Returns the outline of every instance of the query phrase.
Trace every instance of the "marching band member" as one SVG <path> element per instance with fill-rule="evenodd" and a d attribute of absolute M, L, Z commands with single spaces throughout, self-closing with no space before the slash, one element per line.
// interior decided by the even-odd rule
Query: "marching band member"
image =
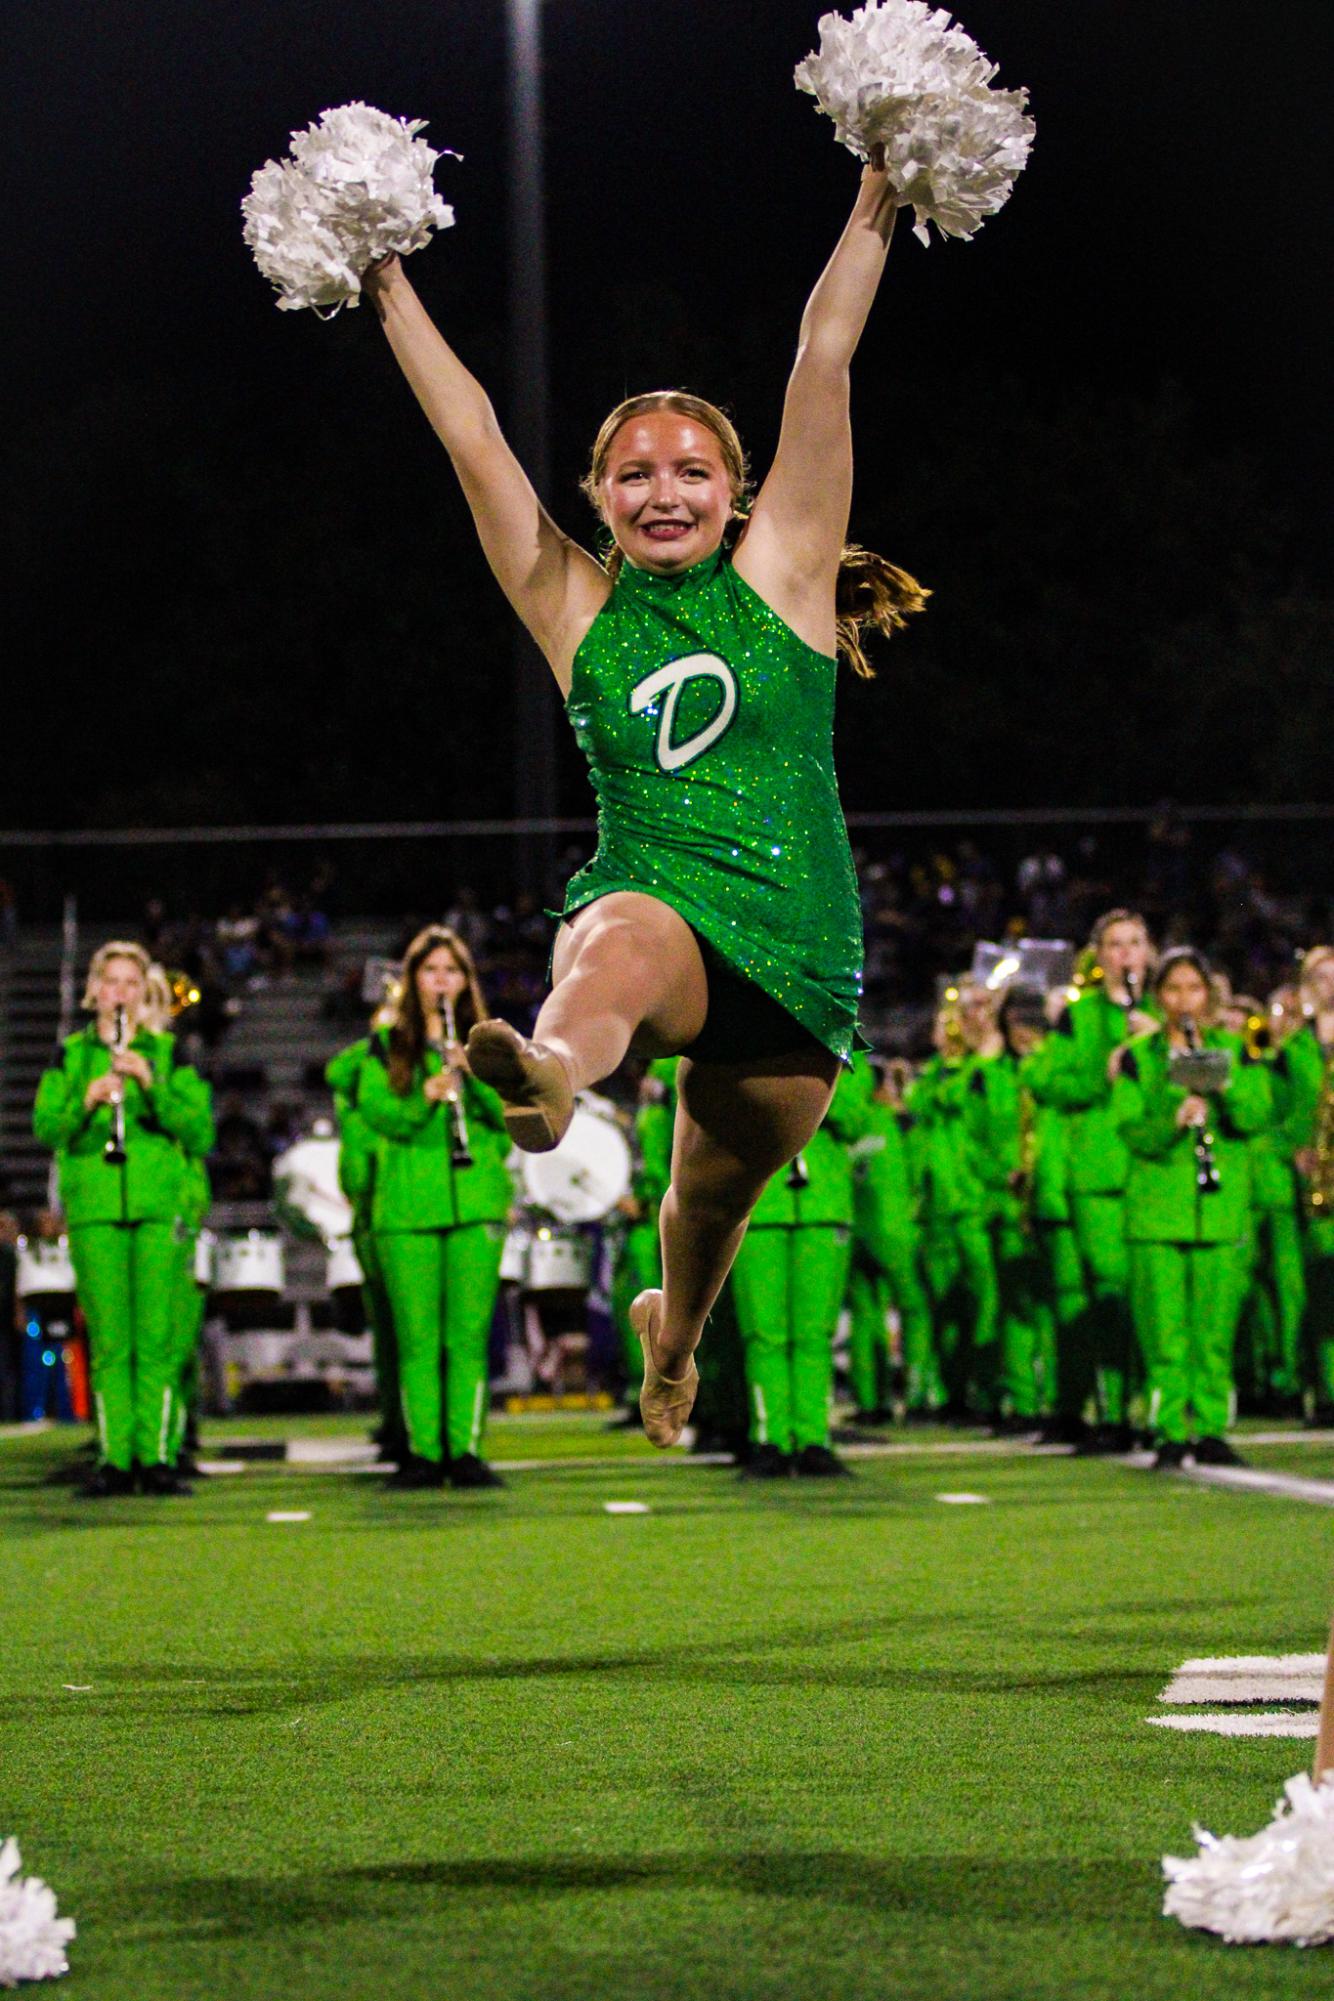
<path fill-rule="evenodd" d="M 1291 1132 L 1298 1142 L 1294 1161 L 1300 1176 L 1306 1214 L 1306 1349 L 1314 1383 L 1313 1422 L 1320 1427 L 1334 1426 L 1334 947 L 1318 946 L 1307 953 L 1302 966 L 1301 991 L 1306 1023 L 1284 1045 L 1280 1063 L 1289 1095 Z"/>
<path fill-rule="evenodd" d="M 83 1001 L 95 1019 L 65 1040 L 57 1063 L 40 1080 L 32 1119 L 37 1138 L 56 1151 L 62 1204 L 67 1216 L 79 1298 L 87 1323 L 101 1459 L 86 1491 L 97 1498 L 133 1491 L 136 1466 L 143 1491 L 164 1495 L 190 1492 L 174 1470 L 179 1440 L 181 1233 L 184 1228 L 186 1153 L 200 1160 L 212 1145 L 213 1123 L 207 1087 L 193 1070 L 176 1064 L 174 1037 L 146 1025 L 150 956 L 137 944 L 116 940 L 101 946 L 91 961 Z"/>
<path fill-rule="evenodd" d="M 848 1295 L 850 1326 L 849 1374 L 856 1407 L 854 1421 L 880 1423 L 892 1416 L 887 1315 L 893 1309 L 898 1315 L 906 1418 L 921 1421 L 943 1406 L 946 1398 L 935 1359 L 930 1304 L 919 1267 L 917 1164 L 911 1142 L 915 1121 L 904 1105 L 907 1065 L 880 1064 L 867 1112 L 867 1132 L 853 1144 L 854 1192 L 853 1256 Z"/>
<path fill-rule="evenodd" d="M 358 1106 L 362 1077 L 374 1046 L 369 1035 L 338 1052 L 326 1066 L 325 1079 L 331 1091 L 340 1143 L 338 1171 L 340 1187 L 352 1207 L 352 1243 L 362 1274 L 362 1303 L 371 1336 L 380 1420 L 375 1436 L 381 1459 L 401 1465 L 409 1448 L 401 1400 L 398 1359 L 391 1307 L 372 1223 L 376 1168 L 381 1142 Z M 388 1025 L 378 1014 L 372 1028 Z"/>
<path fill-rule="evenodd" d="M 908 1107 L 920 1123 L 922 1172 L 922 1263 L 933 1310 L 936 1354 L 947 1397 L 946 1412 L 955 1420 L 996 1415 L 996 1346 L 998 1334 L 999 1298 L 994 1261 L 984 1213 L 984 1192 L 976 1176 L 966 1142 L 964 1115 L 974 1056 L 969 1040 L 984 1033 L 976 1004 L 965 1027 L 963 996 L 951 989 L 933 1024 L 934 1055 L 923 1065 L 908 1097 Z"/>
<path fill-rule="evenodd" d="M 1109 1111 L 1114 1129 L 1131 1154 L 1125 1196 L 1134 1316 L 1150 1393 L 1149 1419 L 1158 1443 L 1158 1467 L 1178 1467 L 1190 1449 L 1203 1464 L 1238 1464 L 1241 1460 L 1223 1435 L 1234 1417 L 1234 1339 L 1241 1298 L 1236 1282 L 1236 1249 L 1251 1229 L 1249 1136 L 1261 1131 L 1274 1115 L 1267 1065 L 1247 1060 L 1242 1041 L 1213 1025 L 1210 970 L 1194 948 L 1178 947 L 1163 955 L 1152 981 L 1164 1021 L 1119 1051 Z M 1231 1060 L 1223 1080 L 1206 1095 L 1173 1082 L 1172 1056 L 1199 1049 L 1226 1052 Z"/>
<path fill-rule="evenodd" d="M 1097 1425 L 1080 1450 L 1113 1451 L 1127 1450 L 1133 1440 L 1127 1417 L 1133 1350 L 1123 1196 L 1130 1157 L 1110 1112 L 1115 1053 L 1129 1038 L 1150 1032 L 1157 1025 L 1153 1014 L 1140 1005 L 1153 952 L 1143 919 L 1132 911 L 1114 908 L 1097 921 L 1091 940 L 1102 979 L 1089 985 L 1058 1018 L 1049 1061 L 1036 1087 L 1041 1100 L 1068 1115 L 1069 1180 L 1073 1223 L 1084 1268 L 1088 1304 L 1082 1331 L 1096 1396 Z"/>
<path fill-rule="evenodd" d="M 1036 1155 L 1033 1165 L 1030 1202 L 1032 1221 L 1043 1269 L 1042 1299 L 1051 1327 L 1047 1390 L 1048 1415 L 1040 1431 L 1041 1442 L 1080 1445 L 1089 1435 L 1084 1412 L 1096 1393 L 1092 1357 L 1084 1332 L 1088 1303 L 1083 1264 L 1072 1220 L 1069 1181 L 1069 1116 L 1044 1099 L 1044 1084 L 1057 1039 L 1049 1030 L 1053 1003 L 1059 1003 L 1059 991 L 1046 996 L 1043 1017 L 1045 1032 L 1020 1062 L 1020 1083 L 1031 1094 L 1034 1103 Z"/>
<path fill-rule="evenodd" d="M 1045 1029 L 1041 994 L 1011 985 L 1000 1004 L 994 1033 L 979 1044 L 969 1080 L 964 1127 L 974 1170 L 985 1191 L 1000 1305 L 998 1429 L 1034 1430 L 1049 1408 L 1055 1373 L 1050 1314 L 1044 1298 L 1044 1275 L 1036 1238 L 1033 1213 L 1037 1154 L 1036 1105 L 1021 1065 L 1042 1040 Z"/>
<path fill-rule="evenodd" d="M 847 1471 L 830 1446 L 834 1332 L 847 1285 L 854 1211 L 850 1145 L 866 1133 L 872 1082 L 867 1064 L 859 1062 L 841 1074 L 824 1121 L 792 1166 L 772 1176 L 757 1205 L 731 1271 L 731 1296 L 742 1341 L 751 1420 L 751 1453 L 742 1470 L 745 1477 L 832 1477 Z"/>
<path fill-rule="evenodd" d="M 191 1067 L 177 1063 L 177 1078 L 202 1094 L 210 1113 L 208 1127 L 181 1138 L 182 1162 L 181 1213 L 178 1235 L 180 1248 L 176 1340 L 178 1362 L 176 1412 L 178 1469 L 197 1477 L 198 1420 L 200 1405 L 200 1341 L 208 1303 L 208 1286 L 196 1278 L 196 1252 L 201 1231 L 213 1198 L 206 1159 L 213 1142 L 212 1087 Z M 172 975 L 155 961 L 149 969 L 144 1016 L 145 1026 L 161 1034 L 184 1008 L 197 1002 L 199 993 L 186 990 L 180 998 Z"/>
<path fill-rule="evenodd" d="M 504 1484 L 480 1456 L 488 1397 L 488 1347 L 512 1188 L 506 1164 L 509 1148 L 500 1098 L 469 1071 L 461 1039 L 485 1010 L 471 954 L 457 934 L 434 924 L 419 932 L 408 947 L 391 1025 L 373 1038 L 371 1056 L 362 1069 L 356 1109 L 380 1141 L 372 1202 L 372 1233 L 389 1300 L 397 1343 L 401 1402 L 409 1449 L 392 1480 L 398 1487 L 479 1487 Z"/>

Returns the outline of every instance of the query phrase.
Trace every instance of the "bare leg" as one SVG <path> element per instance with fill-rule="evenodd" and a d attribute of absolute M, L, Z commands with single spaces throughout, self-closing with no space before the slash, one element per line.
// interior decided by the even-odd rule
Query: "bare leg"
<path fill-rule="evenodd" d="M 506 1106 L 506 1123 L 516 1144 L 526 1151 L 545 1151 L 558 1144 L 570 1119 L 574 1093 L 612 1073 L 632 1045 L 642 1054 L 669 1054 L 687 1046 L 702 1029 L 708 1005 L 707 979 L 698 944 L 686 921 L 666 903 L 639 892 L 617 892 L 589 905 L 558 933 L 553 964 L 555 984 L 539 1014 L 531 1043 L 502 1021 L 480 1023 L 469 1036 L 468 1055 L 474 1072 L 498 1091 Z"/>
<path fill-rule="evenodd" d="M 721 1289 L 743 1237 L 750 1214 L 767 1181 L 809 1142 L 828 1109 L 839 1067 L 834 1055 L 811 1047 L 796 1054 L 738 1066 L 683 1061 L 680 1068 L 671 1183 L 659 1215 L 665 1277 L 661 1315 L 653 1331 L 654 1360 L 665 1376 L 679 1376 L 700 1338 L 705 1319 Z"/>

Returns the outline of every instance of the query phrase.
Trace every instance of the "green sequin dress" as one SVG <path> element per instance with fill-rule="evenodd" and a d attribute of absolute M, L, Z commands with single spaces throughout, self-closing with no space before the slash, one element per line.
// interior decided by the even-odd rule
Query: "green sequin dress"
<path fill-rule="evenodd" d="M 832 750 L 835 662 L 804 643 L 737 573 L 721 549 L 677 576 L 664 577 L 626 565 L 575 656 L 567 709 L 597 794 L 599 839 L 595 855 L 568 885 L 564 917 L 611 892 L 632 889 L 671 905 L 735 972 L 759 987 L 832 1052 L 846 1060 L 855 1044 L 862 961 L 861 919 L 856 879 L 834 774 Z"/>

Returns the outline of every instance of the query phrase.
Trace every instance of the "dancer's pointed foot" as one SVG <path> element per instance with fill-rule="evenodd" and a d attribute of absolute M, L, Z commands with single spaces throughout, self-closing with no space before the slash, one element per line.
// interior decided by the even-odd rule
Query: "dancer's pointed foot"
<path fill-rule="evenodd" d="M 663 1376 L 654 1358 L 654 1335 L 661 1319 L 663 1293 L 658 1289 L 650 1289 L 639 1294 L 630 1308 L 631 1324 L 640 1342 L 644 1358 L 644 1378 L 639 1400 L 645 1434 L 654 1446 L 668 1448 L 678 1443 L 692 1411 L 699 1385 L 698 1372 L 692 1355 L 683 1376 L 674 1379 Z"/>
<path fill-rule="evenodd" d="M 496 1091 L 504 1102 L 504 1120 L 512 1141 L 521 1151 L 537 1153 L 553 1150 L 564 1136 L 573 1114 L 574 1098 L 569 1076 L 561 1057 L 545 1046 L 522 1037 L 506 1020 L 491 1019 L 475 1024 L 467 1041 L 467 1059 L 472 1072 Z"/>

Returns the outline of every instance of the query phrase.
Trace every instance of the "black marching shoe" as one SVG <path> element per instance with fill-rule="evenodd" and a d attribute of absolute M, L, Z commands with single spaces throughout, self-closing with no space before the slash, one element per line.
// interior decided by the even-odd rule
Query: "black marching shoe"
<path fill-rule="evenodd" d="M 1127 1453 L 1134 1448 L 1134 1435 L 1130 1425 L 1105 1423 L 1096 1424 L 1075 1447 L 1076 1456 L 1112 1456 Z"/>
<path fill-rule="evenodd" d="M 1153 1470 L 1162 1471 L 1179 1469 L 1184 1463 L 1189 1448 L 1184 1442 L 1164 1441 L 1158 1446 L 1153 1463 Z"/>
<path fill-rule="evenodd" d="M 1046 1445 L 1059 1445 L 1078 1446 L 1088 1434 L 1089 1428 L 1082 1417 L 1053 1415 L 1041 1421 L 1037 1442 Z"/>
<path fill-rule="evenodd" d="M 396 1490 L 438 1489 L 443 1486 L 446 1475 L 445 1464 L 405 1451 L 394 1472 L 385 1481 L 386 1487 Z"/>
<path fill-rule="evenodd" d="M 1196 1440 L 1191 1448 L 1196 1463 L 1200 1465 L 1244 1467 L 1247 1463 L 1225 1438 L 1218 1436 L 1206 1436 Z"/>
<path fill-rule="evenodd" d="M 841 1478 L 852 1477 L 851 1470 L 828 1446 L 812 1444 L 801 1449 L 795 1456 L 795 1472 L 799 1477 L 822 1478 Z"/>
<path fill-rule="evenodd" d="M 753 1447 L 744 1465 L 740 1468 L 739 1477 L 747 1480 L 766 1479 L 781 1479 L 790 1477 L 794 1469 L 792 1456 L 770 1442 Z"/>
<path fill-rule="evenodd" d="M 135 1490 L 134 1471 L 109 1464 L 103 1464 L 96 1467 L 79 1489 L 80 1498 L 100 1499 L 131 1495 Z"/>
<path fill-rule="evenodd" d="M 451 1486 L 457 1489 L 503 1488 L 506 1484 L 499 1474 L 475 1454 L 466 1453 L 450 1461 L 448 1476 Z"/>
<path fill-rule="evenodd" d="M 176 1467 L 161 1463 L 154 1463 L 140 1468 L 139 1475 L 140 1491 L 147 1495 L 163 1497 L 192 1495 L 193 1490 L 189 1483 L 182 1478 Z"/>

